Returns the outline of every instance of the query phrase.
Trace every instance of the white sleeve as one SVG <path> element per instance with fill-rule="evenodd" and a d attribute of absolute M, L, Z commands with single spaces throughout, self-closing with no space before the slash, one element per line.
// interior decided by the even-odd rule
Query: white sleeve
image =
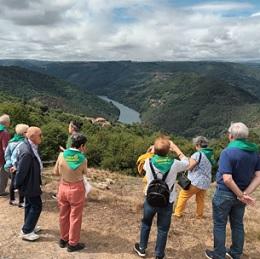
<path fill-rule="evenodd" d="M 174 162 L 173 167 L 174 165 L 174 170 L 176 173 L 187 170 L 189 165 L 189 161 L 187 157 L 183 157 L 180 161 L 178 160 L 174 160 Z"/>

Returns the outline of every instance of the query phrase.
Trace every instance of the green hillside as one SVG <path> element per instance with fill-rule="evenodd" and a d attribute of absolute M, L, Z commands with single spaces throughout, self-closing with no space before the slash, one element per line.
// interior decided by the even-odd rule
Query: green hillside
<path fill-rule="evenodd" d="M 83 89 L 87 89 L 93 93 L 107 96 L 139 111 L 144 124 L 151 126 L 158 130 L 176 133 L 186 136 L 192 136 L 196 134 L 204 134 L 210 136 L 219 136 L 231 121 L 243 121 L 251 127 L 259 126 L 260 114 L 260 66 L 253 64 L 243 64 L 224 62 L 133 62 L 129 61 L 113 62 L 52 62 L 30 61 L 14 61 L 9 62 L 58 77 L 78 85 Z"/>
<path fill-rule="evenodd" d="M 112 105 L 101 100 L 93 94 L 90 93 L 85 89 L 80 88 L 76 85 L 72 85 L 71 83 L 43 74 L 22 68 L 10 66 L 11 67 L 0 66 L 0 91 L 11 96 L 21 98 L 25 101 L 31 101 L 53 108 L 58 108 L 64 111 L 87 115 L 88 116 L 101 116 L 114 121 L 117 118 L 119 111 Z"/>

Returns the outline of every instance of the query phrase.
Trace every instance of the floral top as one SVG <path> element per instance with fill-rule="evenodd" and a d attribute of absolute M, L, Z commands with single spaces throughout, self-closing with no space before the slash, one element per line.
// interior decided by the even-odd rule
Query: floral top
<path fill-rule="evenodd" d="M 196 152 L 190 157 L 200 163 L 198 164 L 197 164 L 192 170 L 188 172 L 188 177 L 191 182 L 192 185 L 197 187 L 197 188 L 206 190 L 207 189 L 210 187 L 211 179 L 211 174 L 212 166 L 210 162 L 207 158 L 205 154 L 201 152 Z M 201 158 L 200 162 L 199 161 L 200 155 L 201 153 Z"/>

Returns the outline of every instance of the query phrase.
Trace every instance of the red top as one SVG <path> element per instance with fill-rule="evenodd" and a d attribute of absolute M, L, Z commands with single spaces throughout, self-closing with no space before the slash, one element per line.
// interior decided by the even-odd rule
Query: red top
<path fill-rule="evenodd" d="M 5 150 L 8 144 L 9 138 L 10 140 L 10 135 L 7 130 L 2 130 L 4 131 L 0 131 L 0 167 L 4 165 L 5 164 L 4 153 L 5 155 Z"/>

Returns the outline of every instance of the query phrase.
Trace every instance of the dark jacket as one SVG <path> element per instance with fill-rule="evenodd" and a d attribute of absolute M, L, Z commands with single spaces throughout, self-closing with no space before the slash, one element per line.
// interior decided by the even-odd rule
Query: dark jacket
<path fill-rule="evenodd" d="M 19 149 L 17 161 L 17 170 L 15 180 L 15 187 L 19 189 L 25 197 L 33 197 L 41 195 L 42 191 L 40 185 L 42 184 L 41 175 L 41 171 L 40 164 L 32 149 L 32 148 L 28 140 L 26 139 L 19 147 Z"/>

